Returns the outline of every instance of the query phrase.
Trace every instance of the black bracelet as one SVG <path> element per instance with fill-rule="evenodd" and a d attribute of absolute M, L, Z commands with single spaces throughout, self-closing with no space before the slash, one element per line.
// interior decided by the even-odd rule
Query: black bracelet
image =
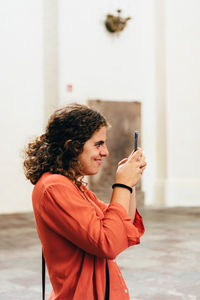
<path fill-rule="evenodd" d="M 128 189 L 130 192 L 131 194 L 133 190 L 130 186 L 128 186 L 124 184 L 116 183 L 112 185 L 113 190 L 115 187 L 120 187 Z"/>

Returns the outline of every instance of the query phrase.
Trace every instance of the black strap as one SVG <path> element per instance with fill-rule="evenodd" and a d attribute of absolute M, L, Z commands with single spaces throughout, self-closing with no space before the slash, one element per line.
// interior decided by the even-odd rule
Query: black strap
<path fill-rule="evenodd" d="M 109 300 L 109 296 L 110 284 L 109 275 L 109 271 L 107 259 L 106 260 L 106 264 L 105 262 L 106 270 L 106 285 L 105 292 L 105 296 L 104 300 Z"/>
<path fill-rule="evenodd" d="M 43 250 L 42 252 L 42 300 L 45 300 L 45 273 L 46 269 L 44 255 L 43 254 Z"/>

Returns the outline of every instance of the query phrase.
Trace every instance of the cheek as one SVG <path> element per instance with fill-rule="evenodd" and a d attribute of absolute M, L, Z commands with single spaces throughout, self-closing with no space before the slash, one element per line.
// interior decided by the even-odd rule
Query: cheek
<path fill-rule="evenodd" d="M 89 148 L 91 149 L 84 149 L 84 150 L 80 156 L 79 155 L 79 160 L 83 167 L 87 167 L 91 165 L 99 155 L 99 153 L 98 149 L 93 149 Z"/>
<path fill-rule="evenodd" d="M 83 166 L 86 166 L 90 164 L 92 159 L 91 160 L 91 155 L 90 157 L 89 153 L 85 152 L 87 153 L 83 153 L 80 158 L 79 160 Z"/>

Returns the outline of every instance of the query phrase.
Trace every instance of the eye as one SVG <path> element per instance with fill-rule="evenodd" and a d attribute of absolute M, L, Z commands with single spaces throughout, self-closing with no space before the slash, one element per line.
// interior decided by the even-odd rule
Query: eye
<path fill-rule="evenodd" d="M 96 146 L 98 148 L 100 148 L 101 144 L 99 143 L 97 143 Z"/>
<path fill-rule="evenodd" d="M 102 144 L 103 146 L 104 142 L 102 141 L 97 142 L 95 145 L 97 148 L 100 148 Z"/>

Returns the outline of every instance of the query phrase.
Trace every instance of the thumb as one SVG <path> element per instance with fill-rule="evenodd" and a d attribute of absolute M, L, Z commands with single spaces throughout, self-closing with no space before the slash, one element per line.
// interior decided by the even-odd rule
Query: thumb
<path fill-rule="evenodd" d="M 119 162 L 118 165 L 119 166 L 127 162 L 128 158 L 125 158 Z"/>

